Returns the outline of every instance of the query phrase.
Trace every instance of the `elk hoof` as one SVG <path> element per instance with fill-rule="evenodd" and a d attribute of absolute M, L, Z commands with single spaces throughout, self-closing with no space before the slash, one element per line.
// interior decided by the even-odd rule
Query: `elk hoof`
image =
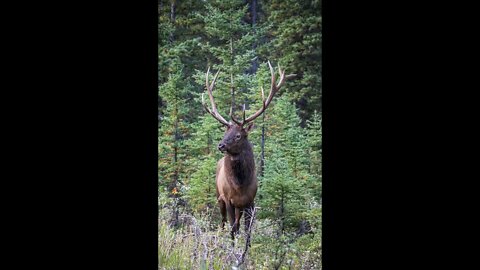
<path fill-rule="evenodd" d="M 231 232 L 232 234 L 234 233 L 238 234 L 239 232 L 239 224 L 235 222 L 232 226 Z"/>

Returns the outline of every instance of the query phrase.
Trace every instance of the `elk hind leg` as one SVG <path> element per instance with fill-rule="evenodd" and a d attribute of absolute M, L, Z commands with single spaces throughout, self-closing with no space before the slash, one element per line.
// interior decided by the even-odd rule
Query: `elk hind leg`
<path fill-rule="evenodd" d="M 231 233 L 233 238 L 233 235 L 239 232 L 240 226 L 240 221 L 243 211 L 239 208 L 235 208 L 235 219 L 234 224 L 233 224 Z"/>

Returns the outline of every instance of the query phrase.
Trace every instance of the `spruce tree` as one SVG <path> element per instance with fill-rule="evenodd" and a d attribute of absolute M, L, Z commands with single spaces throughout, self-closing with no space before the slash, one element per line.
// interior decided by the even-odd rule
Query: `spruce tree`
<path fill-rule="evenodd" d="M 162 117 L 160 122 L 159 131 L 159 186 L 165 188 L 166 192 L 170 192 L 182 182 L 180 178 L 183 167 L 183 163 L 187 150 L 184 146 L 183 139 L 188 129 L 184 121 L 185 116 L 189 113 L 188 107 L 186 104 L 185 96 L 192 88 L 188 81 L 184 80 L 181 65 L 177 62 L 173 62 L 177 64 L 174 67 L 179 69 L 173 71 L 166 82 L 159 87 L 159 93 L 162 97 L 165 105 L 162 109 Z"/>
<path fill-rule="evenodd" d="M 292 73 L 297 74 L 298 80 L 287 82 L 288 94 L 291 100 L 295 101 L 300 110 L 299 113 L 303 122 L 316 110 L 321 112 L 322 82 L 322 64 L 321 60 L 322 54 L 321 44 L 322 40 L 321 0 L 302 1 L 288 0 L 268 0 L 265 5 L 267 20 L 271 26 L 269 32 L 274 50 L 267 51 L 271 57 L 277 59 L 284 66 L 288 66 Z"/>
<path fill-rule="evenodd" d="M 194 211 L 198 213 L 212 207 L 216 206 L 215 187 L 215 174 L 217 162 L 221 157 L 221 153 L 218 151 L 216 146 L 222 135 L 222 131 L 217 121 L 208 114 L 199 117 L 199 121 L 191 127 L 195 130 L 190 138 L 185 143 L 193 157 L 187 160 L 187 169 L 185 175 L 186 182 L 185 186 L 187 199 L 189 200 L 189 205 Z M 200 106 L 199 102 L 196 106 Z"/>
<path fill-rule="evenodd" d="M 308 188 L 312 190 L 316 200 L 320 201 L 321 197 L 322 169 L 322 128 L 321 115 L 316 111 L 314 111 L 311 120 L 307 120 L 306 136 L 307 144 L 310 150 L 309 153 L 309 172 L 313 178 L 309 182 Z"/>
<path fill-rule="evenodd" d="M 261 197 L 262 212 L 261 217 L 268 217 L 277 220 L 279 233 L 294 230 L 302 219 L 305 206 L 305 185 L 308 172 L 306 170 L 305 149 L 308 149 L 303 139 L 303 131 L 300 127 L 300 120 L 294 105 L 284 96 L 278 98 L 273 106 L 271 113 L 266 121 L 267 125 L 267 134 L 269 138 L 266 143 L 266 152 L 265 175 L 261 179 L 262 183 L 260 191 Z"/>
<path fill-rule="evenodd" d="M 195 108 L 188 105 L 194 97 L 195 85 L 192 76 L 192 68 L 197 61 L 195 51 L 199 50 L 197 34 L 202 31 L 201 27 L 193 27 L 195 10 L 202 10 L 203 5 L 197 1 L 160 1 L 159 2 L 159 15 L 158 74 L 159 100 L 159 148 L 159 161 L 158 165 L 159 191 L 164 192 L 172 197 L 180 197 L 184 188 L 185 162 L 190 152 L 185 145 L 185 139 L 190 136 L 190 123 L 195 120 L 190 116 L 195 115 Z"/>
<path fill-rule="evenodd" d="M 232 104 L 234 100 L 233 113 L 239 116 L 238 110 L 244 103 L 248 104 L 249 88 L 255 78 L 246 72 L 250 68 L 253 55 L 252 45 L 253 41 L 252 27 L 244 21 L 248 7 L 243 1 L 233 0 L 226 1 L 213 1 L 206 3 L 205 12 L 198 15 L 203 21 L 205 32 L 205 38 L 201 42 L 205 65 L 196 71 L 195 79 L 201 90 L 200 92 L 206 95 L 205 101 L 210 108 L 210 102 L 205 92 L 205 82 L 206 70 L 210 65 L 211 75 L 221 69 L 213 94 L 219 112 L 228 120 Z M 194 135 L 189 141 L 190 150 L 201 155 L 193 155 L 196 160 L 188 160 L 191 173 L 188 177 L 189 186 L 188 197 L 193 200 L 189 202 L 195 210 L 200 211 L 216 202 L 215 193 L 215 177 L 216 161 L 222 157 L 216 146 L 221 139 L 224 131 L 221 125 L 207 113 L 202 112 L 195 127 Z M 196 94 L 194 106 L 201 109 L 201 94 Z M 200 145 L 207 145 L 206 149 Z M 210 76 L 209 82 L 213 81 Z"/>

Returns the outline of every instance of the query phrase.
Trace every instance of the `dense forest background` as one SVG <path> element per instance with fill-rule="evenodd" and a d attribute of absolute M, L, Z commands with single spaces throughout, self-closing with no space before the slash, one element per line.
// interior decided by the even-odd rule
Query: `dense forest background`
<path fill-rule="evenodd" d="M 261 107 L 261 86 L 268 94 L 270 87 L 270 71 L 266 61 L 271 62 L 278 75 L 278 65 L 296 77 L 287 81 L 263 115 L 255 120 L 256 129 L 248 136 L 254 148 L 259 186 L 256 201 L 256 216 L 252 234 L 252 246 L 248 251 L 245 263 L 239 266 L 245 269 L 321 269 L 322 163 L 321 101 L 322 97 L 321 32 L 322 26 L 321 1 L 267 0 L 206 0 L 160 1 L 158 5 L 159 18 L 158 71 L 159 95 L 159 154 L 158 167 L 159 191 L 159 269 L 227 269 L 238 264 L 237 254 L 241 253 L 242 237 L 237 238 L 235 247 L 231 247 L 229 233 L 218 228 L 221 220 L 215 197 L 215 175 L 216 163 L 223 155 L 216 147 L 223 135 L 225 129 L 202 108 L 201 96 L 205 91 L 205 73 L 209 66 L 214 73 L 221 68 L 214 94 L 219 112 L 227 119 L 233 95 L 238 117 L 242 105 L 246 104 L 246 114 L 250 115 Z"/>

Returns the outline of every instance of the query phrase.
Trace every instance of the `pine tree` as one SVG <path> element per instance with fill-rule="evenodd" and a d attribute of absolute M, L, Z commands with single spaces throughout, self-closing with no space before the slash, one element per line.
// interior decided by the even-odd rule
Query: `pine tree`
<path fill-rule="evenodd" d="M 306 201 L 305 190 L 305 185 L 308 172 L 306 170 L 305 150 L 307 147 L 303 139 L 303 131 L 300 127 L 300 120 L 294 105 L 284 96 L 277 99 L 272 109 L 271 113 L 266 121 L 268 125 L 267 132 L 269 139 L 266 143 L 266 153 L 265 176 L 261 178 L 261 204 L 263 208 L 261 217 L 275 218 L 278 222 L 278 229 L 280 233 L 296 228 L 302 219 Z"/>
<path fill-rule="evenodd" d="M 190 152 L 191 158 L 187 160 L 187 169 L 185 172 L 186 185 L 185 183 L 186 192 L 186 196 L 189 201 L 189 206 L 196 212 L 200 212 L 208 208 L 216 206 L 215 187 L 215 174 L 217 162 L 221 157 L 221 153 L 218 151 L 216 146 L 222 135 L 218 122 L 208 114 L 204 114 L 193 126 L 194 131 L 190 139 L 185 142 Z"/>
<path fill-rule="evenodd" d="M 195 85 L 192 78 L 192 67 L 196 61 L 195 51 L 199 50 L 198 42 L 199 38 L 194 37 L 203 30 L 199 28 L 192 27 L 193 15 L 196 9 L 200 10 L 203 5 L 199 5 L 197 1 L 173 1 L 159 1 L 159 43 L 158 50 L 159 54 L 158 63 L 159 105 L 159 160 L 158 164 L 159 192 L 174 198 L 173 203 L 174 215 L 174 223 L 176 223 L 178 214 L 178 198 L 182 196 L 184 188 L 185 162 L 188 157 L 189 152 L 185 145 L 185 140 L 190 134 L 190 125 L 193 120 L 191 116 L 195 114 L 195 108 L 186 105 L 192 100 Z"/>
<path fill-rule="evenodd" d="M 322 81 L 321 75 L 322 71 L 321 59 L 322 55 L 321 43 L 322 39 L 321 1 L 317 0 L 306 1 L 284 0 L 272 0 L 266 1 L 265 8 L 267 16 L 267 20 L 271 26 L 269 33 L 271 37 L 273 50 L 265 52 L 270 54 L 270 57 L 277 59 L 284 66 L 288 66 L 292 73 L 296 73 L 298 79 L 287 83 L 288 94 L 291 100 L 295 101 L 300 110 L 299 112 L 303 121 L 311 116 L 314 110 L 321 111 Z"/>
<path fill-rule="evenodd" d="M 270 255 L 273 259 L 269 268 L 278 269 L 287 261 L 287 256 L 291 262 L 294 258 L 298 264 L 299 258 L 293 257 L 291 251 L 304 232 L 299 230 L 300 225 L 314 217 L 310 205 L 311 197 L 310 190 L 306 187 L 311 176 L 308 171 L 308 159 L 306 154 L 310 151 L 306 138 L 305 130 L 300 127 L 300 119 L 296 107 L 285 95 L 274 100 L 275 104 L 271 104 L 271 110 L 266 117 L 266 132 L 267 136 L 265 157 L 266 158 L 264 175 L 261 179 L 261 185 L 259 190 L 260 206 L 259 219 L 266 219 L 274 221 L 276 234 L 273 242 L 268 242 Z M 271 241 L 267 238 L 262 237 L 262 241 Z"/>
<path fill-rule="evenodd" d="M 203 21 L 206 37 L 202 45 L 202 49 L 205 56 L 205 63 L 210 66 L 213 73 L 221 69 L 213 94 L 219 113 L 228 119 L 232 105 L 232 100 L 235 100 L 234 112 L 244 103 L 248 104 L 248 97 L 250 85 L 254 82 L 254 77 L 245 73 L 250 67 L 253 56 L 252 46 L 253 42 L 252 28 L 244 20 L 248 6 L 242 1 L 234 0 L 227 1 L 212 1 L 207 3 L 205 7 L 205 13 L 199 15 Z M 200 211 L 216 203 L 215 192 L 215 177 L 216 161 L 221 158 L 221 153 L 217 150 L 216 145 L 221 139 L 224 131 L 219 123 L 208 114 L 202 112 L 198 120 L 193 137 L 187 143 L 195 158 L 188 161 L 191 174 L 187 175 L 189 186 L 188 196 L 191 205 L 196 211 Z M 198 69 L 194 77 L 197 84 L 202 86 L 202 93 L 206 91 L 204 86 L 207 66 Z M 201 108 L 199 93 L 195 100 L 194 107 Z M 209 98 L 205 98 L 206 103 L 210 106 Z"/>
<path fill-rule="evenodd" d="M 177 187 L 180 180 L 180 176 L 183 166 L 183 162 L 187 151 L 184 146 L 183 141 L 187 128 L 183 120 L 189 111 L 186 105 L 185 95 L 190 91 L 192 87 L 187 81 L 183 80 L 183 76 L 181 64 L 176 63 L 175 67 L 179 68 L 170 74 L 168 80 L 159 87 L 159 95 L 163 97 L 164 102 L 166 106 L 162 109 L 162 115 L 161 124 L 159 128 L 159 184 L 169 192 L 173 191 L 173 188 Z"/>
<path fill-rule="evenodd" d="M 311 120 L 307 120 L 307 125 L 306 134 L 307 144 L 310 150 L 309 153 L 309 172 L 313 178 L 309 182 L 308 188 L 312 190 L 316 200 L 320 202 L 322 189 L 321 190 L 322 176 L 322 128 L 321 115 L 316 111 L 314 111 Z"/>
<path fill-rule="evenodd" d="M 182 66 L 182 80 L 188 81 L 194 88 L 192 92 L 187 92 L 183 97 L 191 102 L 195 96 L 194 94 L 198 86 L 193 79 L 193 75 L 200 66 L 203 68 L 204 64 L 200 42 L 203 36 L 203 21 L 198 18 L 197 13 L 203 12 L 205 4 L 201 1 L 189 0 L 184 1 L 168 0 L 170 1 L 159 0 L 159 47 L 158 52 L 159 56 L 158 73 L 158 80 L 159 86 L 165 83 L 169 76 L 174 70 L 179 62 Z M 185 116 L 185 120 L 189 123 L 197 120 L 192 116 L 197 115 L 201 112 L 201 108 L 192 107 L 190 113 Z M 161 95 L 159 98 L 159 113 L 165 105 Z"/>
<path fill-rule="evenodd" d="M 220 114 L 229 115 L 232 99 L 234 103 L 234 114 L 245 102 L 248 106 L 247 90 L 252 85 L 253 77 L 246 74 L 251 65 L 251 62 L 254 57 L 253 44 L 255 38 L 251 26 L 245 22 L 246 11 L 248 7 L 243 1 L 237 0 L 228 0 L 224 1 L 210 1 L 206 6 L 206 13 L 203 17 L 205 25 L 205 32 L 209 40 L 202 43 L 206 58 L 206 62 L 215 70 L 221 69 L 222 73 L 217 82 L 216 93 L 215 99 L 218 105 Z M 205 81 L 203 80 L 206 67 L 197 72 L 197 78 L 201 81 Z"/>
<path fill-rule="evenodd" d="M 159 180 L 161 188 L 166 188 L 170 194 L 176 186 L 176 192 L 180 191 L 181 187 L 177 185 L 179 181 L 183 182 L 183 175 L 185 175 L 185 162 L 190 153 L 185 146 L 185 141 L 190 135 L 192 122 L 196 121 L 195 115 L 200 113 L 201 107 L 186 105 L 192 103 L 198 88 L 193 77 L 194 69 L 202 59 L 198 56 L 201 49 L 199 43 L 204 26 L 195 14 L 204 10 L 204 3 L 194 0 L 180 1 L 172 0 L 168 1 L 159 0 L 159 57 L 158 61 L 159 93 Z"/>

